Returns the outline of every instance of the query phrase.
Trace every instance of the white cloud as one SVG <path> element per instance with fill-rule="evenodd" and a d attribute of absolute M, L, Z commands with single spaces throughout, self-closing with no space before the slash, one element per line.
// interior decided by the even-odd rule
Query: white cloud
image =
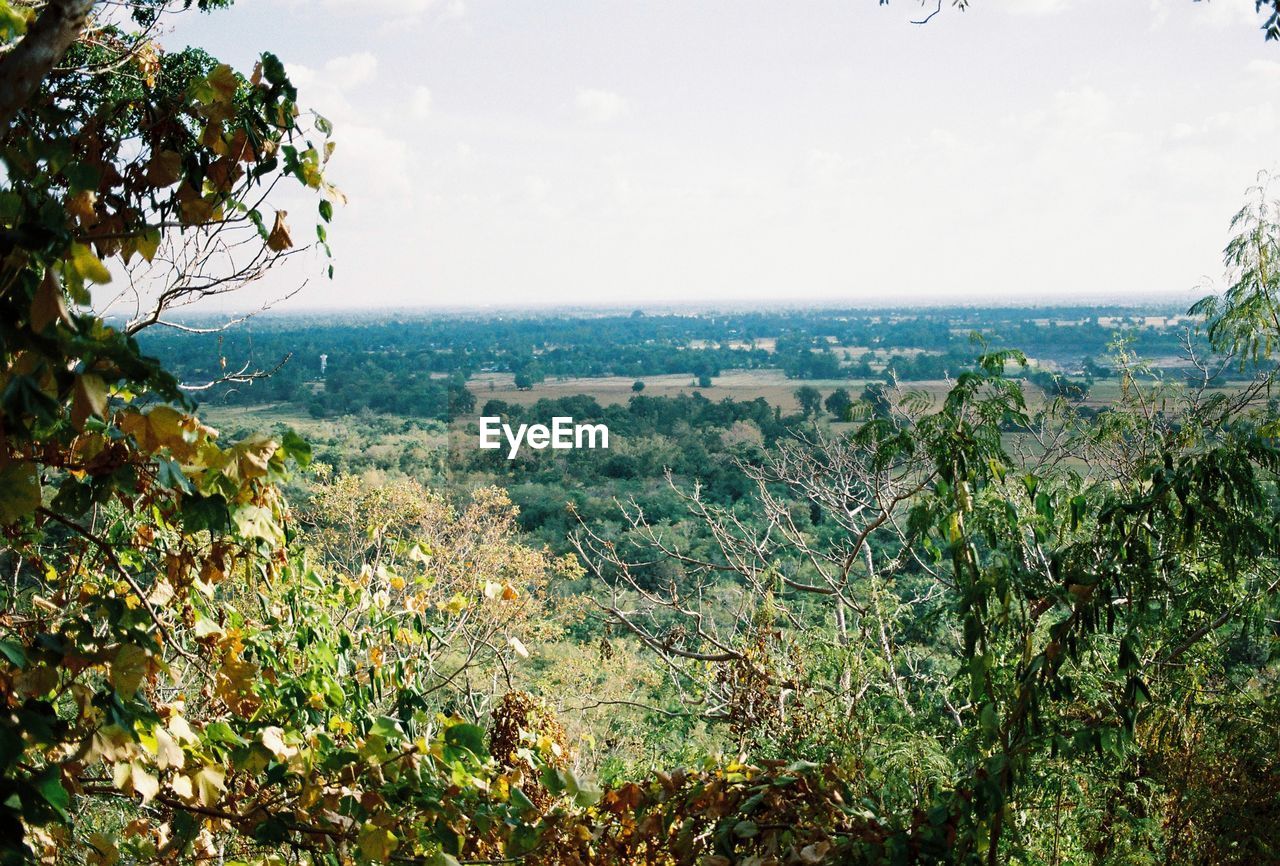
<path fill-rule="evenodd" d="M 1280 62 L 1271 60 L 1255 59 L 1248 64 L 1248 71 L 1253 75 L 1267 82 L 1280 83 Z"/>
<path fill-rule="evenodd" d="M 1180 0 L 1151 0 L 1150 7 L 1153 26 L 1158 27 L 1167 23 L 1173 14 L 1189 15 L 1198 23 L 1207 22 L 1214 27 L 1237 27 L 1260 22 L 1254 0 L 1202 0 L 1193 4 Z"/>
<path fill-rule="evenodd" d="M 1062 120 L 1074 128 L 1098 127 L 1104 124 L 1111 118 L 1114 108 L 1113 100 L 1106 94 L 1091 87 L 1087 86 L 1060 91 L 1055 96 L 1055 114 Z"/>
<path fill-rule="evenodd" d="M 415 119 L 425 119 L 431 113 L 432 99 L 432 95 L 430 89 L 424 86 L 416 86 L 413 91 L 409 101 L 410 113 Z"/>
<path fill-rule="evenodd" d="M 1008 13 L 1033 16 L 1040 16 L 1055 15 L 1065 11 L 1076 4 L 1075 0 L 999 0 L 995 5 Z"/>
<path fill-rule="evenodd" d="M 816 182 L 828 184 L 844 178 L 849 172 L 851 165 L 850 161 L 843 154 L 819 148 L 811 148 L 808 153 L 806 163 L 807 170 Z"/>
<path fill-rule="evenodd" d="M 437 0 L 364 0 L 356 5 L 347 0 L 324 0 L 323 4 L 327 9 L 353 12 L 358 11 L 362 14 L 380 14 L 398 16 L 420 14 L 435 4 Z"/>
<path fill-rule="evenodd" d="M 582 117 L 594 123 L 607 123 L 624 118 L 631 112 L 626 100 L 618 94 L 607 90 L 584 88 L 578 90 L 575 102 L 577 108 Z"/>
<path fill-rule="evenodd" d="M 372 81 L 377 77 L 378 61 L 376 55 L 366 52 L 335 57 L 325 64 L 326 79 L 338 89 L 345 91 L 359 87 Z"/>
<path fill-rule="evenodd" d="M 332 120 L 342 121 L 357 115 L 349 97 L 350 93 L 376 79 L 378 63 L 376 56 L 368 53 L 360 53 L 332 58 L 319 68 L 286 63 L 286 71 L 293 84 L 298 88 L 300 101 L 305 107 L 316 110 Z"/>
<path fill-rule="evenodd" d="M 551 191 L 552 185 L 548 180 L 540 176 L 532 175 L 526 177 L 523 184 L 525 193 L 528 198 L 534 201 L 539 202 L 545 200 Z"/>
<path fill-rule="evenodd" d="M 348 195 L 353 206 L 376 208 L 379 202 L 408 195 L 411 191 L 409 166 L 410 162 L 409 149 L 405 143 L 377 126 L 350 122 L 340 127 L 337 132 L 338 144 L 329 174 L 333 177 Z"/>

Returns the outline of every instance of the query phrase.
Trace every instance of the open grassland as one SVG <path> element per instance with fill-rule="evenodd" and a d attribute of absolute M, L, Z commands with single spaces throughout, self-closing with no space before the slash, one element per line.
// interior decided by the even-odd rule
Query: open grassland
<path fill-rule="evenodd" d="M 282 428 L 292 429 L 317 448 L 328 448 L 351 454 L 358 454 L 371 465 L 382 466 L 401 462 L 405 455 L 418 458 L 428 453 L 444 452 L 449 442 L 448 427 L 442 422 L 407 418 L 395 415 L 371 413 L 316 419 L 288 404 L 275 404 L 247 407 L 229 407 L 212 404 L 201 407 L 201 419 L 231 438 L 253 432 L 272 432 Z"/>
<path fill-rule="evenodd" d="M 644 395 L 670 397 L 697 392 L 712 400 L 730 398 L 737 401 L 750 401 L 761 397 L 787 414 L 797 411 L 799 407 L 794 395 L 795 390 L 803 385 L 811 385 L 826 394 L 842 386 L 855 397 L 862 392 L 868 380 L 799 380 L 786 378 L 780 369 L 732 370 L 714 378 L 711 388 L 701 388 L 689 374 L 644 377 Z M 468 385 L 476 396 L 478 409 L 491 399 L 522 405 L 530 405 L 540 400 L 587 394 L 604 405 L 626 403 L 634 394 L 632 387 L 636 379 L 623 377 L 549 379 L 526 391 L 516 390 L 511 373 L 488 373 L 473 377 Z"/>
<path fill-rule="evenodd" d="M 645 376 L 643 395 L 671 397 L 697 392 L 712 400 L 730 398 L 736 401 L 749 401 L 761 397 L 787 415 L 800 410 L 794 392 L 803 385 L 816 388 L 825 396 L 842 387 L 857 399 L 871 379 L 789 379 L 778 369 L 755 370 L 731 370 L 713 379 L 711 388 L 701 388 L 690 375 Z M 529 406 L 540 400 L 582 395 L 590 396 L 603 405 L 625 404 L 635 393 L 632 389 L 635 379 L 624 377 L 579 377 L 548 379 L 529 390 L 517 390 L 511 373 L 484 373 L 473 377 L 467 385 L 476 396 L 478 414 L 487 400 L 496 399 L 507 403 Z M 1099 379 L 1094 382 L 1082 404 L 1095 410 L 1113 405 L 1121 396 L 1120 379 Z M 952 381 L 938 380 L 902 382 L 899 390 L 904 394 L 925 393 L 937 404 L 952 387 Z M 1023 389 L 1031 408 L 1041 406 L 1046 399 L 1042 388 L 1028 381 Z M 1218 391 L 1231 391 L 1238 386 L 1228 385 Z"/>

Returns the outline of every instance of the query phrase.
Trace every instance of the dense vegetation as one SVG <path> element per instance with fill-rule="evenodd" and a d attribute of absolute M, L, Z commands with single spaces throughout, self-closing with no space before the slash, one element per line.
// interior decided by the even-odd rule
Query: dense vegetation
<path fill-rule="evenodd" d="M 1082 324 L 1069 375 L 1118 383 L 1106 411 L 1085 411 L 1077 387 L 1012 350 L 960 349 L 948 318 L 854 322 L 832 335 L 828 314 L 761 314 L 784 360 L 826 356 L 828 345 L 873 346 L 900 325 L 948 356 L 947 379 L 934 391 L 895 386 L 896 377 L 797 396 L 798 414 L 758 401 L 645 395 L 609 407 L 584 396 L 486 409 L 511 419 L 558 413 L 608 421 L 620 444 L 608 452 L 505 459 L 473 449 L 468 425 L 371 414 L 438 415 L 342 399 L 316 413 L 364 412 L 329 429 L 376 423 L 386 437 L 444 436 L 445 460 L 421 452 L 367 480 L 347 471 L 358 449 L 307 441 L 287 429 L 226 438 L 202 421 L 169 362 L 152 357 L 139 338 L 187 303 L 253 279 L 294 248 L 288 227 L 263 198 L 281 180 L 317 193 L 320 244 L 342 195 L 325 180 L 328 122 L 300 113 L 282 64 L 270 55 L 244 76 L 196 49 L 166 54 L 151 37 L 165 0 L 134 1 L 129 26 L 87 19 L 89 0 L 0 3 L 1 77 L 0 308 L 0 861 L 115 865 L 119 863 L 946 864 L 1248 864 L 1280 861 L 1280 692 L 1277 688 L 1280 408 L 1272 398 L 1280 322 L 1280 205 L 1262 184 L 1232 224 L 1227 292 L 1195 306 L 1177 377 L 1159 374 L 1127 345 Z M 619 356 L 660 365 L 663 357 L 764 363 L 754 348 L 693 348 L 691 339 L 722 342 L 731 316 L 510 322 L 527 341 L 497 345 L 480 322 L 442 322 L 477 339 L 424 348 L 447 393 L 413 392 L 420 400 L 460 399 L 467 352 L 537 380 L 522 364 L 587 363 L 591 341 L 565 339 L 561 358 L 539 327 L 619 329 Z M 362 344 L 351 327 L 316 328 L 317 351 L 341 336 L 351 372 L 411 389 L 403 327 L 372 324 L 389 342 Z M 89 291 L 125 270 L 152 293 L 128 321 L 102 319 Z M 275 387 L 246 366 L 216 364 L 206 394 L 226 400 L 224 385 Z M 421 465 L 442 490 L 410 477 Z M 238 250 L 232 267 L 209 248 Z"/>
<path fill-rule="evenodd" d="M 792 380 L 933 381 L 953 376 L 973 359 L 976 344 L 1038 346 L 1037 373 L 1066 375 L 1080 381 L 1111 375 L 1103 362 L 1118 338 L 1172 376 L 1186 376 L 1184 340 L 1196 338 L 1183 311 L 1159 306 L 1144 308 L 1073 307 L 888 310 L 764 311 L 750 313 L 477 317 L 460 316 L 369 318 L 361 315 L 263 316 L 212 334 L 148 333 L 142 344 L 190 384 L 222 381 L 227 368 L 254 367 L 271 371 L 270 377 L 221 382 L 204 396 L 212 403 L 238 405 L 289 402 L 319 417 L 369 410 L 423 418 L 449 419 L 472 413 L 476 407 L 464 383 L 477 373 L 512 373 L 521 387 L 534 389 L 546 379 L 617 376 L 640 379 L 675 374 L 705 379 L 704 389 L 726 370 L 780 369 Z M 196 318 L 188 325 L 210 324 L 210 320 Z"/>

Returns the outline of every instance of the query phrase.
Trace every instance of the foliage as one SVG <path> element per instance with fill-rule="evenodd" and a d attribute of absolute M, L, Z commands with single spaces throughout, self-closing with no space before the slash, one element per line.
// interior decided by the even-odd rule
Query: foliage
<path fill-rule="evenodd" d="M 255 669 L 239 657 L 239 644 L 214 642 L 211 606 L 228 574 L 277 570 L 283 563 L 287 510 L 278 488 L 288 461 L 306 462 L 310 450 L 296 437 L 253 437 L 228 446 L 193 416 L 173 377 L 139 349 L 134 332 L 160 321 L 167 309 L 235 283 L 235 276 L 182 268 L 125 329 L 113 327 L 92 310 L 91 286 L 108 284 L 121 268 L 172 261 L 173 249 L 239 250 L 242 276 L 270 265 L 292 245 L 281 213 L 268 230 L 258 203 L 282 177 L 337 197 L 322 175 L 328 148 L 303 144 L 293 90 L 278 59 L 266 54 L 250 76 L 242 76 L 197 49 L 167 54 L 147 36 L 94 17 L 80 20 L 81 37 L 42 80 L 0 142 L 6 177 L 0 192 L 0 522 L 6 537 L 0 732 L 1 858 L 13 862 L 66 845 L 73 796 L 167 798 L 183 819 L 165 828 L 165 843 L 188 849 L 200 832 L 198 810 L 214 808 L 226 797 L 232 751 L 249 761 L 250 743 L 225 725 L 192 727 L 173 684 L 188 667 L 207 671 L 209 693 L 187 696 L 193 705 L 212 700 L 246 709 Z M 5 38 L 22 46 L 48 32 L 27 22 L 59 8 L 10 7 Z M 154 24 L 166 3 L 137 4 L 136 19 L 144 28 Z M 259 725 L 241 732 L 263 743 Z"/>

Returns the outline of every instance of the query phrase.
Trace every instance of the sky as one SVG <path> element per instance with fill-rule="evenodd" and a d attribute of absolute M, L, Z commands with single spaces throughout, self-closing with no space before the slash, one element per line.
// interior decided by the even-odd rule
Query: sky
<path fill-rule="evenodd" d="M 1261 169 L 1280 169 L 1280 44 L 1264 42 L 1252 0 L 972 0 L 967 12 L 948 8 L 921 27 L 917 0 L 806 0 L 239 0 L 231 11 L 178 17 L 164 43 L 197 44 L 245 71 L 267 49 L 283 58 L 304 103 L 333 121 L 337 146 L 329 174 L 350 200 L 334 217 L 335 278 L 320 278 L 321 259 L 303 257 L 236 302 L 246 306 L 312 278 L 288 309 L 359 307 L 659 306 L 822 303 L 838 305 L 1192 299 L 1220 282 L 1228 224 Z M 285 198 L 296 236 L 306 236 L 314 204 Z"/>

